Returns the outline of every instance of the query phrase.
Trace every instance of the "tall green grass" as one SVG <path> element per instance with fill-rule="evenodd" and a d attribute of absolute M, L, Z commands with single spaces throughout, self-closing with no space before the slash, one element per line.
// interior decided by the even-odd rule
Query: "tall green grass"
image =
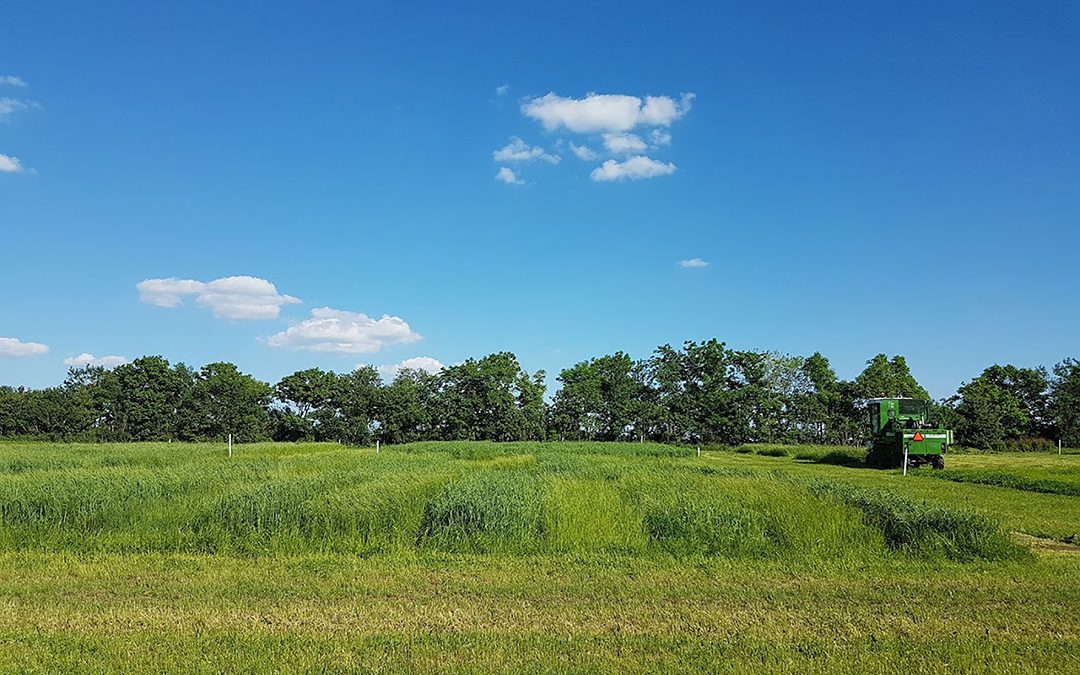
<path fill-rule="evenodd" d="M 844 506 L 819 499 L 798 486 L 768 478 L 687 476 L 676 482 L 647 481 L 631 483 L 624 488 L 640 510 L 650 541 L 659 549 L 675 555 L 699 555 L 743 558 L 836 557 L 865 555 L 880 547 L 880 537 L 863 525 L 857 512 Z"/>
<path fill-rule="evenodd" d="M 425 505 L 418 534 L 418 546 L 441 550 L 486 553 L 527 553 L 539 550 L 544 528 L 542 513 L 542 490 L 540 481 L 534 473 L 517 470 L 502 470 L 476 473 L 448 484 Z"/>
<path fill-rule="evenodd" d="M 700 556 L 781 559 L 830 559 L 873 556 L 945 557 L 959 560 L 1008 557 L 1016 552 L 995 522 L 954 509 L 927 506 L 884 492 L 792 477 L 780 469 L 717 466 L 698 457 L 693 449 L 638 443 L 459 443 L 420 443 L 383 449 L 380 453 L 325 444 L 271 444 L 240 446 L 231 459 L 217 445 L 151 444 L 103 446 L 0 445 L 0 550 L 111 551 L 172 551 L 243 554 L 330 552 L 363 555 L 406 553 L 536 555 Z"/>
<path fill-rule="evenodd" d="M 992 560 L 1017 558 L 1025 556 L 1025 551 L 1011 541 L 996 521 L 982 515 L 911 500 L 883 490 L 855 486 L 837 482 L 811 481 L 805 483 L 810 491 L 821 496 L 833 498 L 862 512 L 863 522 L 882 533 L 886 547 L 912 557 L 963 560 L 983 559 Z"/>

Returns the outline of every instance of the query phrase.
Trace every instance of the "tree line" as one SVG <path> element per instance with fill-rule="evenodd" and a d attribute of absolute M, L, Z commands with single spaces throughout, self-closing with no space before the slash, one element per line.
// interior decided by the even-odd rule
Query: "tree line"
<path fill-rule="evenodd" d="M 961 386 L 955 396 L 935 402 L 913 376 L 903 356 L 875 355 L 854 380 L 840 380 L 824 355 L 794 356 L 774 352 L 733 350 L 717 340 L 660 346 L 648 358 L 635 360 L 622 351 L 583 361 L 559 373 L 560 388 L 546 401 L 544 372 L 527 373 L 512 353 L 501 352 L 447 367 L 437 373 L 405 369 L 387 384 L 372 366 L 342 374 L 315 368 L 298 371 L 272 385 L 241 372 L 234 364 L 221 362 L 195 369 L 151 355 L 111 369 L 89 366 L 71 369 L 62 386 L 39 389 L 0 387 L 0 437 L 98 441 L 218 441 L 231 434 L 238 441 L 335 441 L 354 445 L 439 440 L 645 440 L 695 444 L 790 443 L 857 444 L 866 441 L 864 400 L 878 396 L 903 396 L 930 401 L 934 419 L 957 431 L 959 443 L 978 448 L 1039 447 L 1059 438 L 1067 445 L 1080 447 L 1080 362 L 1067 358 L 1052 369 L 994 365 Z"/>

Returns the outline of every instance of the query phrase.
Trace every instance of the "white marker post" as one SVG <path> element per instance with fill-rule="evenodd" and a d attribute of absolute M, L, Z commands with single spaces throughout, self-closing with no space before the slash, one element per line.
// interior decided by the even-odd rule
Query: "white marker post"
<path fill-rule="evenodd" d="M 697 446 L 697 456 L 700 457 L 701 455 L 701 450 L 700 446 Z"/>
<path fill-rule="evenodd" d="M 378 439 L 376 442 L 376 454 L 379 454 L 380 450 L 380 442 Z"/>
<path fill-rule="evenodd" d="M 232 450 L 233 443 L 232 439 L 232 435 L 231 432 L 228 436 L 228 456 L 232 458 L 233 452 L 233 448 Z"/>
<path fill-rule="evenodd" d="M 905 476 L 907 475 L 908 461 L 908 447 L 906 443 L 904 446 L 903 475 Z"/>

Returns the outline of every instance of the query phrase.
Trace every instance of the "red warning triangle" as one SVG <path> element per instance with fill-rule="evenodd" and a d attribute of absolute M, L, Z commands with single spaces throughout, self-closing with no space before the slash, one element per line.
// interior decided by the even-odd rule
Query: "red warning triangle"
<path fill-rule="evenodd" d="M 913 441 L 923 441 L 924 439 L 920 431 L 916 431 L 913 437 Z"/>

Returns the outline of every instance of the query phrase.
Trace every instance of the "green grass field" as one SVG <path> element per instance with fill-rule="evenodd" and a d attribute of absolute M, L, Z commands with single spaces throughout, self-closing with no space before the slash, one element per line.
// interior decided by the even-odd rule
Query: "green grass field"
<path fill-rule="evenodd" d="M 373 450 L 318 444 L 241 445 L 229 459 L 221 446 L 181 444 L 69 445 L 2 443 L 0 447 L 0 671 L 527 671 L 1080 672 L 1080 502 L 1080 455 L 953 455 L 944 474 L 921 470 L 909 476 L 855 467 L 856 450 L 751 447 L 748 452 L 705 451 L 650 444 L 428 443 Z"/>

